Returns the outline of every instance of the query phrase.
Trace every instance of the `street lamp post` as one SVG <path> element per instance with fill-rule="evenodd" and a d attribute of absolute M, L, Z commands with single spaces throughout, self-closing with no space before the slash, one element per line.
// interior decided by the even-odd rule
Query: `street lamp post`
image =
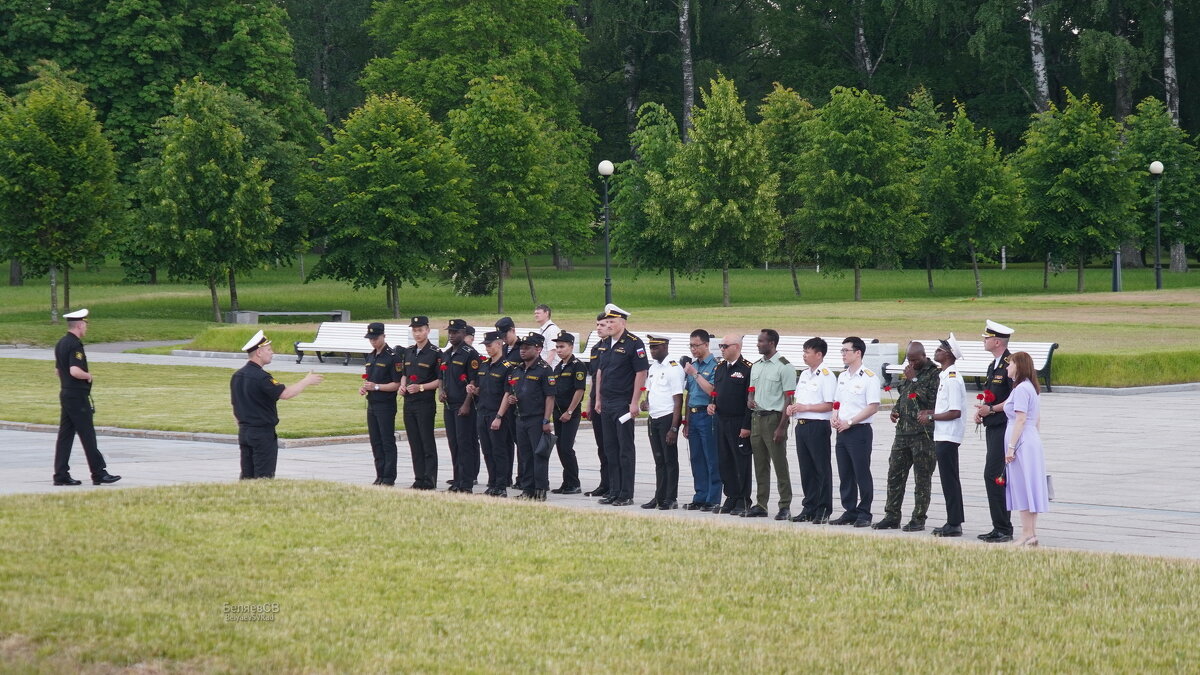
<path fill-rule="evenodd" d="M 1162 162 L 1156 160 L 1151 162 L 1149 166 L 1149 171 L 1153 177 L 1155 189 L 1155 277 L 1156 289 L 1161 290 L 1162 286 L 1161 263 L 1161 238 L 1160 215 L 1159 185 L 1164 170 L 1164 166 Z"/>
<path fill-rule="evenodd" d="M 598 164 L 598 172 L 603 179 L 604 188 L 603 195 L 605 250 L 605 300 L 606 304 L 612 303 L 612 283 L 610 266 L 611 262 L 610 253 L 610 222 L 608 189 L 610 176 L 614 173 L 614 166 L 611 161 L 603 160 Z"/>

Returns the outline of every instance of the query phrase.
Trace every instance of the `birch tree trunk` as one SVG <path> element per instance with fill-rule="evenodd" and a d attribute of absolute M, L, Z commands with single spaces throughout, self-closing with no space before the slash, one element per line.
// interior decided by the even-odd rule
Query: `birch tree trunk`
<path fill-rule="evenodd" d="M 220 311 L 218 294 L 217 292 L 216 279 L 209 279 L 207 284 L 210 291 L 214 321 L 217 323 L 223 323 L 223 318 Z"/>
<path fill-rule="evenodd" d="M 682 135 L 683 141 L 687 142 L 692 125 L 692 110 L 694 106 L 695 92 L 695 85 L 694 66 L 692 52 L 690 25 L 691 0 L 679 0 L 679 38 L 681 53 L 681 61 L 683 88 L 683 116 Z"/>
<path fill-rule="evenodd" d="M 1180 121 L 1179 87 L 1176 64 L 1176 60 L 1173 0 L 1163 0 L 1163 69 L 1165 102 L 1174 125 L 1179 127 Z"/>
<path fill-rule="evenodd" d="M 1175 242 L 1171 245 L 1170 254 L 1170 272 L 1188 272 L 1189 270 L 1185 244 L 1182 242 Z"/>
<path fill-rule="evenodd" d="M 1040 0 L 1028 0 L 1028 13 L 1032 70 L 1034 79 L 1035 91 L 1035 106 L 1038 112 L 1046 112 L 1049 108 L 1050 96 L 1043 30 L 1039 12 L 1042 4 Z"/>
<path fill-rule="evenodd" d="M 635 58 L 635 48 L 631 45 L 627 45 L 624 51 L 625 57 L 623 69 L 623 79 L 626 91 L 625 108 L 627 135 L 632 135 L 637 125 L 637 110 L 639 106 L 640 94 L 640 86 L 638 65 Z"/>
<path fill-rule="evenodd" d="M 675 270 L 671 269 L 669 272 L 670 280 L 670 299 L 674 301 L 677 299 L 677 294 L 676 281 Z"/>
<path fill-rule="evenodd" d="M 10 260 L 10 265 L 9 286 L 23 286 L 23 274 L 21 262 L 15 258 Z"/>
<path fill-rule="evenodd" d="M 861 301 L 861 289 L 862 271 L 860 265 L 856 264 L 854 268 L 854 301 Z"/>
<path fill-rule="evenodd" d="M 50 283 L 50 298 L 51 320 L 53 324 L 59 324 L 59 319 L 57 289 L 57 266 L 51 265 L 49 269 Z"/>
<path fill-rule="evenodd" d="M 1077 270 L 1077 293 L 1082 293 L 1085 289 L 1085 257 L 1081 252 L 1078 257 Z"/>
<path fill-rule="evenodd" d="M 976 297 L 983 298 L 982 283 L 978 263 L 978 257 L 975 249 L 973 243 L 969 243 L 969 251 L 971 258 L 976 290 Z"/>

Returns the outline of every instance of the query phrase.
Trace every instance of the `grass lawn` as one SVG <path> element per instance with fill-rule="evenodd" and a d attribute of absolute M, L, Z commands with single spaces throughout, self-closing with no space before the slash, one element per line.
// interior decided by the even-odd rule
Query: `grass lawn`
<path fill-rule="evenodd" d="M 150 366 L 138 364 L 95 363 L 90 365 L 95 377 L 93 396 L 96 407 L 96 425 L 126 428 L 237 434 L 230 402 L 229 383 L 234 368 Z M 358 395 L 361 368 L 347 368 L 347 374 L 327 374 L 321 384 L 309 388 L 296 398 L 279 402 L 280 422 L 277 433 L 284 438 L 365 434 L 366 401 Z M 8 384 L 0 388 L 0 419 L 30 423 L 59 424 L 58 388 L 52 362 L 0 358 L 0 380 Z M 277 378 L 288 385 L 302 378 L 301 373 L 277 373 Z M 38 383 L 20 387 L 15 383 Z"/>
<path fill-rule="evenodd" d="M 878 672 L 1143 672 L 1188 670 L 1197 663 L 1200 567 L 1189 561 L 863 538 L 802 527 L 785 531 L 586 513 L 548 507 L 310 482 L 271 482 L 0 497 L 0 661 L 5 669 L 35 672 L 108 671 L 115 668 L 176 671 L 293 672 L 563 671 L 568 672 Z M 269 621 L 233 621 L 242 605 L 262 606 Z"/>

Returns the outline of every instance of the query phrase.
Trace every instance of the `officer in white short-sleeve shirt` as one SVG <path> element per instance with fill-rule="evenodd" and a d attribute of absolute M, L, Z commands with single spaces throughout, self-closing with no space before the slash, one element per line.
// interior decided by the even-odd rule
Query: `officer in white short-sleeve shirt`
<path fill-rule="evenodd" d="M 963 509 L 961 485 L 959 477 L 959 447 L 964 435 L 964 409 L 966 405 L 966 390 L 963 378 L 956 368 L 956 362 L 963 354 L 952 332 L 947 340 L 941 340 L 933 358 L 940 365 L 939 386 L 933 411 L 920 411 L 918 420 L 922 424 L 933 424 L 933 438 L 940 480 L 947 507 L 947 519 L 945 525 L 934 529 L 932 535 L 942 537 L 956 537 L 962 535 Z"/>
<path fill-rule="evenodd" d="M 870 466 L 873 437 L 872 420 L 880 405 L 880 383 L 874 372 L 864 367 L 862 361 L 866 345 L 859 337 L 847 337 L 842 344 L 841 353 L 846 369 L 839 375 L 831 424 L 838 433 L 835 449 L 839 473 L 841 500 L 844 511 L 841 517 L 828 522 L 835 525 L 870 526 L 872 517 L 873 483 Z"/>
<path fill-rule="evenodd" d="M 837 378 L 823 363 L 827 355 L 828 345 L 821 337 L 813 337 L 804 343 L 803 357 L 806 367 L 799 375 L 794 397 L 795 403 L 787 411 L 796 422 L 795 435 L 803 497 L 800 513 L 792 518 L 792 522 L 811 522 L 819 524 L 828 522 L 832 509 L 831 418 L 837 387 Z"/>

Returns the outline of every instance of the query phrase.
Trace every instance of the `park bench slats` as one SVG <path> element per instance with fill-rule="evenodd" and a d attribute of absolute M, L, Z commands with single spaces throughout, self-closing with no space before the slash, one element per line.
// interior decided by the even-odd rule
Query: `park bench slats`
<path fill-rule="evenodd" d="M 301 362 L 306 352 L 315 354 L 320 362 L 324 362 L 324 357 L 333 354 L 345 354 L 343 365 L 347 365 L 354 354 L 364 355 L 373 351 L 369 342 L 365 337 L 369 323 L 339 322 L 324 322 L 318 327 L 317 334 L 311 342 L 295 342 L 294 346 L 297 357 L 297 363 Z M 410 328 L 406 325 L 385 324 L 385 332 L 388 344 L 394 347 L 411 345 L 413 340 Z M 439 334 L 438 329 L 430 329 L 429 339 L 432 344 L 438 344 Z"/>
<path fill-rule="evenodd" d="M 956 362 L 958 371 L 966 377 L 975 377 L 977 386 L 981 389 L 988 369 L 994 360 L 993 356 L 983 348 L 981 339 L 960 341 L 959 345 L 964 357 Z M 1047 392 L 1052 391 L 1052 359 L 1054 351 L 1058 348 L 1058 343 L 1038 342 L 1026 342 L 1010 341 L 1008 347 L 1010 353 L 1025 352 L 1030 355 L 1038 376 L 1042 379 Z M 906 359 L 897 364 L 888 364 L 885 368 L 886 378 L 890 381 L 892 376 L 902 373 L 907 363 Z M 941 342 L 936 339 L 917 340 L 925 347 L 926 353 L 931 357 Z"/>

